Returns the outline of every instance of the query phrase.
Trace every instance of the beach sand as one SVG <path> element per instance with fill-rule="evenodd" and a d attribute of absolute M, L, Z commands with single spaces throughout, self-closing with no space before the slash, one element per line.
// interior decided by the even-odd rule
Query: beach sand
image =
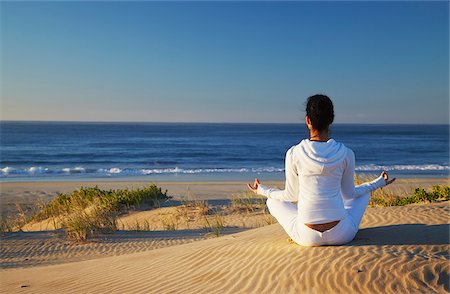
<path fill-rule="evenodd" d="M 43 266 L 21 269 L 1 270 L 1 292 L 56 293 L 67 292 L 90 293 L 134 293 L 138 292 L 155 293 L 444 293 L 448 292 L 449 264 L 448 226 L 449 203 L 444 203 L 384 208 L 369 208 L 362 222 L 361 229 L 353 242 L 345 246 L 303 247 L 288 243 L 286 235 L 278 224 L 212 239 L 136 253 L 130 244 L 129 254 L 57 265 Z"/>
<path fill-rule="evenodd" d="M 355 240 L 345 246 L 303 247 L 288 242 L 288 237 L 280 226 L 276 224 L 240 232 L 240 229 L 224 231 L 221 237 L 205 237 L 201 230 L 159 231 L 139 232 L 123 231 L 85 243 L 72 243 L 64 240 L 62 231 L 21 232 L 3 234 L 0 251 L 0 293 L 134 293 L 138 292 L 153 293 L 448 293 L 450 269 L 449 256 L 449 244 L 450 202 L 429 204 L 415 204 L 402 207 L 368 208 Z M 211 183 L 156 183 L 177 197 L 186 197 L 185 188 L 189 186 L 190 196 L 205 199 L 225 199 L 246 190 L 243 182 L 215 182 Z M 23 200 L 32 199 L 33 192 L 38 194 L 47 193 L 49 197 L 56 191 L 62 192 L 77 189 L 81 183 L 2 183 L 2 201 L 19 195 L 25 191 L 31 192 Z M 415 187 L 429 187 L 435 184 L 448 184 L 448 179 L 410 179 L 395 183 L 399 191 Z M 97 183 L 101 188 L 118 188 L 135 186 L 143 183 L 122 182 Z M 282 187 L 283 182 L 271 183 Z"/>

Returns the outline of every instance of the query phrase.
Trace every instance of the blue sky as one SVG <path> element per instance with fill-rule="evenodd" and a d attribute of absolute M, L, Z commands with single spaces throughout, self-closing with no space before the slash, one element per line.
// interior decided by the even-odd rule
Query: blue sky
<path fill-rule="evenodd" d="M 335 101 L 336 123 L 448 123 L 449 98 L 449 3 L 441 2 L 136 2 L 1 2 L 2 85 L 1 98 L 1 120 L 145 121 L 232 122 L 303 122 L 304 102 L 308 96 L 318 93 L 328 94 Z"/>

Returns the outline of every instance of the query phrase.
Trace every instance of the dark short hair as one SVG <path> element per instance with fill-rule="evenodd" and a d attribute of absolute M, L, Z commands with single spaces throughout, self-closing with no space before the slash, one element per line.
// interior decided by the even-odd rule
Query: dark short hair
<path fill-rule="evenodd" d="M 334 111 L 333 104 L 331 100 L 328 96 L 320 94 L 315 95 L 311 96 L 307 99 L 306 108 L 306 114 L 311 121 L 313 128 L 321 132 L 327 129 L 333 123 L 334 117 Z"/>

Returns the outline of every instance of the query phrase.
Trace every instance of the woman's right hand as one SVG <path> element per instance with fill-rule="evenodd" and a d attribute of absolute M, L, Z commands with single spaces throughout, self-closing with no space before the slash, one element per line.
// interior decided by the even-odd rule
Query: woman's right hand
<path fill-rule="evenodd" d="M 387 171 L 383 170 L 381 174 L 381 177 L 382 175 L 385 181 L 385 184 L 386 186 L 392 183 L 397 179 L 395 178 L 389 179 L 389 176 Z"/>
<path fill-rule="evenodd" d="M 254 193 L 257 194 L 257 190 L 259 185 L 260 185 L 260 183 L 258 179 L 259 178 L 255 178 L 255 180 L 253 186 L 249 183 L 247 183 L 248 188 Z"/>

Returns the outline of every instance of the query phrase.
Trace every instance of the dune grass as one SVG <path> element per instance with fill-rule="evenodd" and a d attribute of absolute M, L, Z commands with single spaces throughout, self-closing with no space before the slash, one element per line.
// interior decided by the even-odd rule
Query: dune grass
<path fill-rule="evenodd" d="M 390 185 L 385 187 L 372 191 L 369 203 L 369 207 L 378 207 L 401 206 L 417 203 L 430 203 L 450 200 L 450 186 L 442 186 L 436 185 L 432 187 L 431 191 L 428 191 L 420 187 L 417 187 L 412 190 L 399 191 L 397 188 L 394 193 L 394 191 Z M 355 175 L 355 185 L 357 185 L 373 179 L 377 177 L 377 175 Z M 391 185 L 395 186 L 395 183 Z"/>
<path fill-rule="evenodd" d="M 265 198 L 249 192 L 244 192 L 233 197 L 227 205 L 211 205 L 205 200 L 182 200 L 181 204 L 152 220 L 144 219 L 130 225 L 121 223 L 118 219 L 121 213 L 134 210 L 142 205 L 146 208 L 160 207 L 158 202 L 172 198 L 154 184 L 139 189 L 103 190 L 96 187 L 83 187 L 68 194 L 60 194 L 51 202 L 41 206 L 37 212 L 27 218 L 23 212 L 9 218 L 0 220 L 0 232 L 19 231 L 26 223 L 52 220 L 55 228 L 63 228 L 69 240 L 83 241 L 96 236 L 101 233 L 113 232 L 119 229 L 128 229 L 140 231 L 161 230 L 204 229 L 208 235 L 219 236 L 225 227 L 253 228 L 277 223 L 267 210 Z M 394 191 L 388 186 L 372 192 L 369 206 L 374 207 L 401 206 L 414 203 L 426 203 L 450 200 L 450 186 L 435 186 L 429 191 L 419 187 L 409 191 Z M 374 178 L 367 176 L 355 176 L 355 185 Z"/>
<path fill-rule="evenodd" d="M 265 202 L 265 198 L 249 192 L 244 192 L 234 196 L 233 199 L 214 205 L 206 200 L 198 200 L 190 198 L 189 200 L 183 199 L 180 205 L 172 207 L 166 207 L 154 213 L 141 215 L 137 215 L 135 221 L 119 220 L 122 229 L 135 230 L 146 230 L 149 226 L 144 223 L 150 223 L 151 230 L 178 230 L 201 229 L 209 236 L 220 236 L 225 228 L 254 228 L 259 227 L 276 222 L 274 218 L 269 214 Z"/>
<path fill-rule="evenodd" d="M 134 209 L 144 204 L 148 207 L 159 207 L 159 201 L 172 198 L 155 185 L 151 184 L 145 187 L 133 189 L 103 190 L 97 187 L 83 187 L 70 193 L 60 193 L 57 197 L 47 204 L 42 206 L 39 210 L 25 220 L 21 217 L 11 217 L 0 221 L 0 230 L 3 232 L 20 231 L 24 224 L 31 222 L 38 222 L 44 220 L 52 220 L 55 229 L 59 228 L 63 228 L 69 240 L 82 241 L 96 236 L 100 233 L 112 232 L 117 230 L 117 218 L 120 213 L 125 211 Z"/>
<path fill-rule="evenodd" d="M 435 185 L 437 186 L 433 186 L 431 191 L 427 191 L 422 188 L 415 188 L 412 194 L 404 196 L 400 196 L 387 193 L 384 193 L 382 190 L 378 192 L 373 192 L 369 205 L 373 207 L 381 207 L 398 206 L 402 206 L 415 203 L 429 203 L 442 201 L 446 201 L 450 200 L 450 186 L 439 186 Z"/>
<path fill-rule="evenodd" d="M 76 205 L 72 206 L 70 212 L 62 215 L 60 221 L 60 226 L 64 229 L 68 239 L 78 241 L 84 241 L 89 238 L 98 236 L 101 233 L 110 233 L 117 230 L 117 211 L 112 203 L 103 201 L 95 201 L 87 209 Z"/>
<path fill-rule="evenodd" d="M 100 233 L 107 233 L 117 231 L 117 219 L 119 212 L 138 207 L 144 203 L 151 207 L 158 207 L 160 200 L 170 199 L 166 190 L 164 193 L 160 188 L 153 184 L 146 187 L 136 189 L 102 190 L 97 187 L 91 188 L 81 188 L 69 194 L 61 194 L 46 207 L 43 211 L 44 215 L 59 219 L 60 225 L 65 231 L 68 238 L 79 241 L 83 241 L 91 237 L 95 237 Z M 37 218 L 42 217 L 38 213 Z"/>
<path fill-rule="evenodd" d="M 163 192 L 160 188 L 153 184 L 142 188 L 132 189 L 104 190 L 98 188 L 97 186 L 93 187 L 82 187 L 78 190 L 76 190 L 69 194 L 61 193 L 53 200 L 32 216 L 32 220 L 38 221 L 52 217 L 57 217 L 69 213 L 74 210 L 79 209 L 85 209 L 93 205 L 104 205 L 104 206 L 118 211 L 138 207 L 144 203 L 145 203 L 152 207 L 156 207 L 159 206 L 159 201 L 171 198 L 167 195 L 167 191 Z"/>

